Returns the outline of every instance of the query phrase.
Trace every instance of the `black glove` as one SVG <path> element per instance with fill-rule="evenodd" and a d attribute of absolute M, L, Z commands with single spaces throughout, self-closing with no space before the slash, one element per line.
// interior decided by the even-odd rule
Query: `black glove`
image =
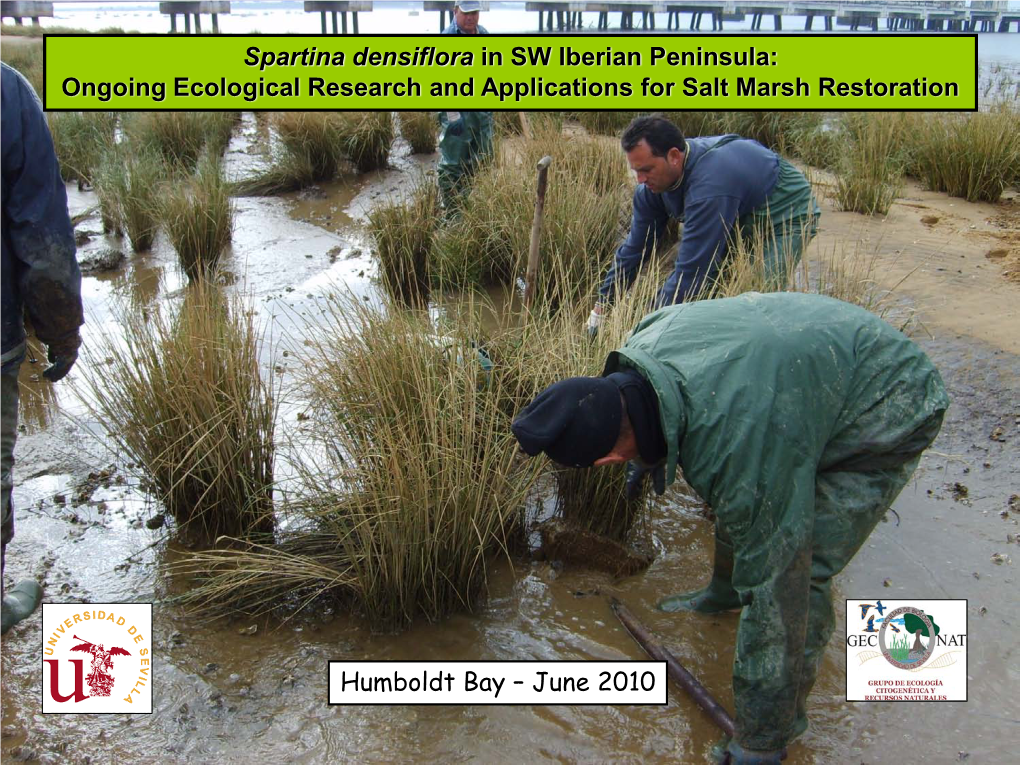
<path fill-rule="evenodd" d="M 634 461 L 629 461 L 627 467 L 625 496 L 628 501 L 635 501 L 641 497 L 645 478 L 650 473 L 652 477 L 653 488 L 657 496 L 661 496 L 665 490 L 665 467 L 664 462 L 652 467 L 645 467 Z"/>
<path fill-rule="evenodd" d="M 80 333 L 75 332 L 70 338 L 48 344 L 48 351 L 47 355 L 50 366 L 42 372 L 44 378 L 51 382 L 57 382 L 67 375 L 77 359 L 78 355 L 78 349 L 81 343 Z"/>

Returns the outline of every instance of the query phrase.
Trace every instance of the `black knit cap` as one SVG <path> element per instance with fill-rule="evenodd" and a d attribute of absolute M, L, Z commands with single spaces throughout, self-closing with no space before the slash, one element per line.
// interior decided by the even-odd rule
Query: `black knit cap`
<path fill-rule="evenodd" d="M 511 427 L 523 450 L 532 457 L 543 451 L 555 462 L 574 467 L 588 467 L 611 451 L 618 438 L 622 416 L 622 406 L 619 387 L 608 378 L 588 377 L 574 377 L 560 381 L 543 390 L 514 420 Z"/>
<path fill-rule="evenodd" d="M 524 451 L 533 457 L 543 451 L 557 463 L 577 467 L 587 467 L 611 452 L 619 436 L 622 417 L 621 393 L 625 401 L 641 458 L 648 465 L 656 464 L 666 456 L 666 448 L 659 419 L 658 400 L 653 387 L 638 373 L 631 371 L 613 373 L 603 378 L 587 377 L 567 378 L 543 390 L 513 421 L 512 430 Z"/>

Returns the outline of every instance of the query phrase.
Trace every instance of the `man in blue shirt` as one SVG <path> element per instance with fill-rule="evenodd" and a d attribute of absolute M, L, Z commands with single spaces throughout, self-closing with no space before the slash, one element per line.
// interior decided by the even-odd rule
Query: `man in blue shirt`
<path fill-rule="evenodd" d="M 444 211 L 448 216 L 455 210 L 467 188 L 471 176 L 480 161 L 489 156 L 492 151 L 493 121 L 491 112 L 477 111 L 471 112 L 445 111 L 439 113 L 441 129 L 439 145 L 441 155 L 438 170 L 439 190 Z M 448 35 L 488 35 L 487 29 L 478 24 L 481 3 L 461 0 L 455 5 L 454 20 L 441 34 Z"/>
<path fill-rule="evenodd" d="M 42 374 L 45 379 L 54 383 L 66 375 L 77 358 L 83 314 L 80 293 L 80 273 L 75 256 L 75 242 L 67 208 L 66 194 L 52 140 L 38 98 L 31 86 L 17 71 L 3 63 L 0 90 L 0 142 L 2 146 L 2 270 L 0 311 L 2 315 L 2 440 L 2 551 L 0 555 L 0 572 L 4 566 L 6 548 L 14 533 L 14 517 L 11 505 L 13 454 L 17 432 L 18 404 L 18 370 L 27 350 L 23 314 L 28 314 L 37 338 L 47 346 L 50 365 Z M 6 631 L 32 613 L 41 598 L 41 588 L 33 580 L 24 580 L 2 596 L 2 633 Z"/>
<path fill-rule="evenodd" d="M 605 311 L 619 292 L 630 288 L 642 264 L 650 259 L 657 241 L 661 241 L 669 217 L 684 220 L 682 239 L 678 247 L 674 271 L 663 285 L 655 301 L 655 308 L 695 298 L 711 282 L 727 255 L 731 238 L 739 232 L 744 241 L 762 238 L 766 276 L 781 284 L 815 233 L 820 212 L 806 178 L 788 162 L 755 141 L 731 135 L 686 139 L 674 124 L 657 115 L 636 118 L 624 132 L 621 143 L 639 184 L 634 192 L 632 226 L 604 280 L 596 306 L 589 317 L 588 330 L 596 333 Z"/>

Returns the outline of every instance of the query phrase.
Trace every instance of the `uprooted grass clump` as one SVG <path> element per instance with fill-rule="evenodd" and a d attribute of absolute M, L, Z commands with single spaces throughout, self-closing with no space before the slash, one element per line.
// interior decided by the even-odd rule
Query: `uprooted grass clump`
<path fill-rule="evenodd" d="M 494 555 L 505 552 L 520 523 L 525 496 L 533 480 L 535 466 L 518 461 L 507 414 L 499 407 L 503 382 L 480 363 L 467 326 L 440 336 L 425 314 L 382 310 L 352 298 L 333 298 L 326 327 L 318 326 L 312 351 L 320 362 L 308 381 L 312 406 L 312 444 L 295 457 L 300 489 L 289 509 L 298 530 L 278 547 L 202 558 L 190 570 L 212 572 L 215 576 L 188 597 L 192 602 L 221 603 L 256 611 L 269 609 L 289 594 L 304 593 L 297 605 L 324 594 L 364 614 L 377 629 L 403 628 L 420 616 L 432 621 L 456 611 L 472 610 L 485 592 L 487 569 Z"/>
<path fill-rule="evenodd" d="M 106 424 L 112 443 L 120 450 L 125 461 L 137 465 L 143 479 L 186 537 L 209 543 L 221 535 L 246 538 L 271 533 L 275 525 L 272 510 L 276 397 L 259 372 L 261 339 L 251 314 L 239 300 L 229 301 L 205 280 L 190 285 L 183 301 L 176 310 L 152 308 L 146 315 L 125 314 L 123 338 L 103 334 L 83 351 L 90 363 L 82 366 L 86 401 L 95 419 Z"/>

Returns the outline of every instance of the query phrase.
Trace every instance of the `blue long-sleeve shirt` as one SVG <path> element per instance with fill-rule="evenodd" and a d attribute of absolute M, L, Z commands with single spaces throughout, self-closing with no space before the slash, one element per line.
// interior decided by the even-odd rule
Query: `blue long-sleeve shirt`
<path fill-rule="evenodd" d="M 49 130 L 36 94 L 26 80 L 7 64 L 3 64 L 0 92 L 0 141 L 2 145 L 2 304 L 2 362 L 5 367 L 20 360 L 24 352 L 25 333 L 22 316 L 27 311 L 38 339 L 47 344 L 63 340 L 77 332 L 83 322 L 80 292 L 80 272 L 75 256 L 73 229 L 68 215 L 66 194 Z"/>
<path fill-rule="evenodd" d="M 650 260 L 656 241 L 662 238 L 668 218 L 682 219 L 684 223 L 682 239 L 678 247 L 674 270 L 663 286 L 656 301 L 656 306 L 678 303 L 697 294 L 706 278 L 714 274 L 726 252 L 728 235 L 741 217 L 764 205 L 778 181 L 780 160 L 776 154 L 755 141 L 732 135 L 694 138 L 688 140 L 683 176 L 678 187 L 656 194 L 640 183 L 634 192 L 632 225 L 628 237 L 618 249 L 600 291 L 600 301 L 612 303 L 615 289 L 625 290 L 631 286 L 642 263 Z"/>

